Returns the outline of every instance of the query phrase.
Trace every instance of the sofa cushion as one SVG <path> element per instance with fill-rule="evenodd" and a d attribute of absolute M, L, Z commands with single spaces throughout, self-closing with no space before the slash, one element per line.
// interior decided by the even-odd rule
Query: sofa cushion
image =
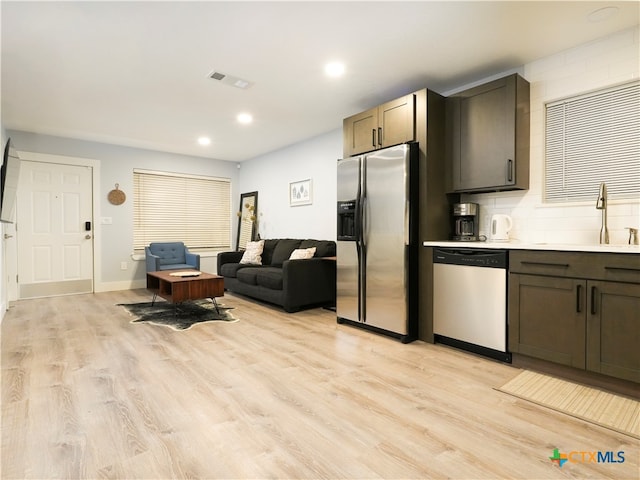
<path fill-rule="evenodd" d="M 273 253 L 278 242 L 278 239 L 264 239 L 264 247 L 262 257 L 262 261 L 263 265 L 271 265 Z"/>
<path fill-rule="evenodd" d="M 251 285 L 257 285 L 257 274 L 261 271 L 262 267 L 246 267 L 238 270 L 236 274 L 237 279 L 243 283 Z"/>
<path fill-rule="evenodd" d="M 248 264 L 232 263 L 226 263 L 221 266 L 219 274 L 225 277 L 236 278 L 238 270 L 244 268 L 248 268 Z"/>
<path fill-rule="evenodd" d="M 290 260 L 304 259 L 308 259 L 313 258 L 316 251 L 316 247 L 309 247 L 311 248 L 300 249 L 296 249 L 291 253 Z"/>
<path fill-rule="evenodd" d="M 186 264 L 185 247 L 184 243 L 180 242 L 157 242 L 149 244 L 149 251 L 154 255 L 159 256 L 158 265 L 181 264 Z"/>
<path fill-rule="evenodd" d="M 316 247 L 315 257 L 332 257 L 336 255 L 336 247 L 335 242 L 327 240 L 319 240 L 307 239 L 300 242 L 299 248 L 305 248 Z"/>
<path fill-rule="evenodd" d="M 185 264 L 168 264 L 164 265 L 159 265 L 159 271 L 176 270 L 194 270 L 194 266 L 193 265 Z"/>
<path fill-rule="evenodd" d="M 249 264 L 262 265 L 262 256 L 264 245 L 264 240 L 259 241 L 251 241 L 247 242 L 245 251 L 241 260 L 240 261 L 241 264 Z"/>
<path fill-rule="evenodd" d="M 282 266 L 283 262 L 289 259 L 291 254 L 295 249 L 299 247 L 301 240 L 297 239 L 280 239 L 277 244 L 273 253 L 270 266 Z"/>
<path fill-rule="evenodd" d="M 281 268 L 277 267 L 264 267 L 257 272 L 256 277 L 257 285 L 270 289 L 275 290 L 283 290 L 283 272 Z"/>

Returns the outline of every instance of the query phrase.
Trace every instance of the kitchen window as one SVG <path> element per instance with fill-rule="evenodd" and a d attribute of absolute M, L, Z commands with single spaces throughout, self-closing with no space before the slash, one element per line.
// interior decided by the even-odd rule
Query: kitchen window
<path fill-rule="evenodd" d="M 221 250 L 230 249 L 231 241 L 231 179 L 141 170 L 135 169 L 134 174 L 134 251 L 140 251 L 151 242 L 168 241 L 182 241 L 192 250 Z"/>
<path fill-rule="evenodd" d="M 600 182 L 606 182 L 610 199 L 640 198 L 640 82 L 634 82 L 547 104 L 545 114 L 545 190 L 544 197 L 546 202 L 567 202 L 592 201 L 597 195 Z"/>

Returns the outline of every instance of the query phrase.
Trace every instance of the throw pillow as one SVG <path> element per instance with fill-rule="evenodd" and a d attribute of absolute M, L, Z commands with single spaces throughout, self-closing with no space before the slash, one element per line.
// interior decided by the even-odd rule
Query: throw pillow
<path fill-rule="evenodd" d="M 336 256 L 336 242 L 329 240 L 320 240 L 306 239 L 301 242 L 298 248 L 306 248 L 315 247 L 317 248 L 315 256 L 320 257 L 329 257 Z"/>
<path fill-rule="evenodd" d="M 261 241 L 247 242 L 246 248 L 242 258 L 240 261 L 241 264 L 253 264 L 260 265 L 262 264 L 262 260 L 261 256 L 263 251 L 264 245 L 264 240 L 259 240 Z"/>
<path fill-rule="evenodd" d="M 301 259 L 308 259 L 313 257 L 316 251 L 316 247 L 310 247 L 312 248 L 300 249 L 296 249 L 291 253 L 290 260 Z"/>

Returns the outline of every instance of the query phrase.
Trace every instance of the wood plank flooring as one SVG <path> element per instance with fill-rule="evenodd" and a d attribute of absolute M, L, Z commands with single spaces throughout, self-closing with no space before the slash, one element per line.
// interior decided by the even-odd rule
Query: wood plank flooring
<path fill-rule="evenodd" d="M 416 342 L 408 344 L 336 323 L 334 313 L 320 308 L 293 314 L 227 294 L 222 303 L 235 307 L 236 323 L 208 322 L 180 332 L 149 324 L 131 324 L 131 316 L 118 304 L 150 300 L 145 289 L 13 302 L 1 325 L 2 393 L 1 478 L 147 478 L 151 479 L 178 478 L 298 478 L 401 479 L 446 478 L 473 479 L 508 478 L 638 478 L 640 449 L 639 441 L 494 390 L 521 371 L 516 368 L 439 345 Z M 561 468 L 549 460 L 555 447 L 562 453 L 574 451 L 624 452 L 624 463 L 567 463 Z"/>

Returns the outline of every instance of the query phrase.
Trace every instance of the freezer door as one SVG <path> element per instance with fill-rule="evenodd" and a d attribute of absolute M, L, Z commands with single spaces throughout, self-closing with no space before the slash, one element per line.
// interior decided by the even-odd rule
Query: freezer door
<path fill-rule="evenodd" d="M 405 268 L 407 255 L 408 229 L 409 159 L 409 149 L 407 145 L 401 145 L 376 152 L 366 156 L 363 167 L 365 180 L 363 196 L 364 220 L 363 242 L 366 255 L 366 268 L 365 323 L 392 332 L 404 335 L 408 333 L 407 297 L 408 293 L 407 276 Z"/>
<path fill-rule="evenodd" d="M 361 311 L 359 292 L 360 286 L 358 256 L 356 246 L 356 242 L 337 241 L 337 261 L 336 286 L 337 290 L 336 295 L 336 311 L 337 317 L 353 321 L 361 321 L 360 309 Z"/>
<path fill-rule="evenodd" d="M 337 163 L 337 202 L 343 202 L 353 200 L 359 197 L 361 189 L 361 169 L 362 157 L 353 157 L 340 160 Z"/>
<path fill-rule="evenodd" d="M 361 288 L 360 275 L 361 271 L 360 258 L 360 247 L 358 241 L 345 241 L 337 240 L 337 261 L 337 275 L 336 279 L 337 283 L 336 313 L 337 317 L 353 321 L 361 321 L 361 299 L 360 292 Z M 337 172 L 337 202 L 357 201 L 356 210 L 360 208 L 359 202 L 361 191 L 361 157 L 354 157 L 338 161 Z M 356 226 L 356 232 L 361 230 Z M 356 218 L 360 217 L 359 213 Z"/>

